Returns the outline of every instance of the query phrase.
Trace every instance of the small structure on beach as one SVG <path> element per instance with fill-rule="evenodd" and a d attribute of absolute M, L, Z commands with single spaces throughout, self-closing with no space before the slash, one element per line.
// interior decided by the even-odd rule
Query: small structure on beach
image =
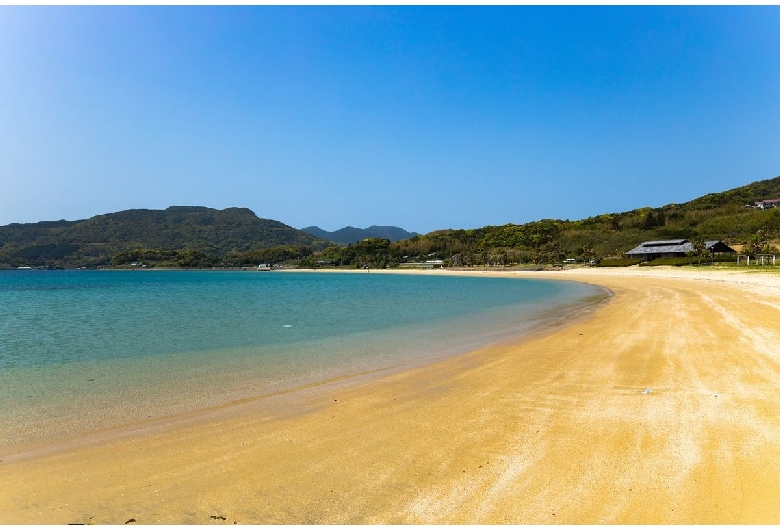
<path fill-rule="evenodd" d="M 772 254 L 758 254 L 753 257 L 753 264 L 762 266 L 770 264 L 774 266 L 776 265 L 776 255 Z M 748 266 L 752 265 L 751 264 L 751 256 L 748 254 L 737 254 L 737 264 L 744 263 Z"/>
<path fill-rule="evenodd" d="M 408 262 L 399 264 L 399 268 L 412 269 L 424 269 L 443 268 L 444 264 L 444 261 L 440 259 L 434 260 L 427 260 L 424 262 Z"/>
<path fill-rule="evenodd" d="M 660 258 L 665 258 L 684 257 L 694 250 L 693 244 L 688 239 L 675 239 L 673 240 L 648 241 L 641 244 L 625 253 L 626 256 L 633 259 L 641 259 L 644 261 L 650 261 Z M 736 251 L 721 241 L 704 241 L 705 249 L 714 255 L 717 254 L 736 253 Z"/>

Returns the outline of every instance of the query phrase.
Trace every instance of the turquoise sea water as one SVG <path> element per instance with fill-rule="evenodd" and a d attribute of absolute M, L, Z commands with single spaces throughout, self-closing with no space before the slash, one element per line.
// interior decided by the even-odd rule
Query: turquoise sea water
<path fill-rule="evenodd" d="M 482 278 L 438 275 L 189 271 L 1 271 L 0 276 L 0 446 L 14 446 L 275 392 L 327 379 L 384 368 L 399 368 L 464 352 L 520 334 L 540 322 L 561 317 L 604 296 L 600 289 L 582 284 L 510 278 Z"/>

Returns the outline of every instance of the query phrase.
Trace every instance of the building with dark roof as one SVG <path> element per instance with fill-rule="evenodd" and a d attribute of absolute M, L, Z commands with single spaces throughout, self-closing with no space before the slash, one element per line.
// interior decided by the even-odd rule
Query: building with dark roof
<path fill-rule="evenodd" d="M 685 257 L 690 252 L 694 250 L 692 243 L 686 239 L 676 239 L 672 240 L 652 241 L 644 242 L 633 249 L 625 253 L 627 257 L 635 259 L 641 259 L 644 261 L 650 261 L 660 258 Z M 705 247 L 711 254 L 722 253 L 735 253 L 736 251 L 721 241 L 705 241 Z"/>
<path fill-rule="evenodd" d="M 780 199 L 768 199 L 766 200 L 755 201 L 755 207 L 762 209 L 774 208 L 780 206 Z"/>

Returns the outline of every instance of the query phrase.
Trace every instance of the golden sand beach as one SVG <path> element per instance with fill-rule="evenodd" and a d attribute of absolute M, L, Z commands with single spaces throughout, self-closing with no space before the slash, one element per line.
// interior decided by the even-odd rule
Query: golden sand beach
<path fill-rule="evenodd" d="M 780 276 L 728 272 L 630 269 L 616 270 L 581 269 L 522 275 L 588 282 L 608 287 L 615 296 L 582 317 L 524 338 L 377 379 L 346 379 L 274 396 L 74 439 L 48 451 L 0 458 L 0 523 L 271 524 L 275 523 L 562 524 L 736 524 L 780 523 Z"/>

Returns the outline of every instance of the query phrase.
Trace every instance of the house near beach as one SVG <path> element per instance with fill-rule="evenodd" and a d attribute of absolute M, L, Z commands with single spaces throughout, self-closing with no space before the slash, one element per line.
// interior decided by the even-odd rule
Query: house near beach
<path fill-rule="evenodd" d="M 664 258 L 685 257 L 690 252 L 694 250 L 693 244 L 687 239 L 676 239 L 672 240 L 647 241 L 624 253 L 629 258 L 650 261 L 660 258 Z M 736 251 L 721 241 L 704 241 L 705 249 L 712 254 L 717 254 L 736 253 Z"/>

